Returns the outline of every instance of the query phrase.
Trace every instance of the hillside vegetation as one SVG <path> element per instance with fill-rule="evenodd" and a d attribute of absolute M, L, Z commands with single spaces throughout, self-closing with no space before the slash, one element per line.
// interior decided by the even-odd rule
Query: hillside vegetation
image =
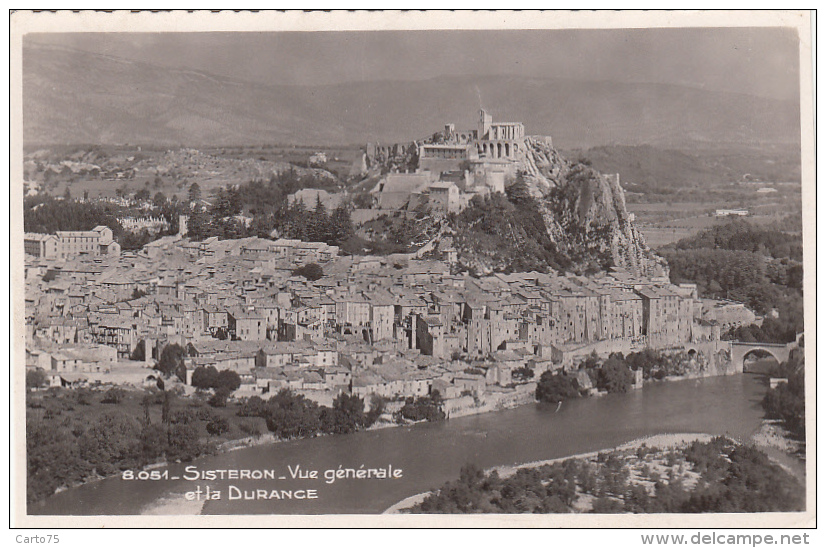
<path fill-rule="evenodd" d="M 795 334 L 803 331 L 803 281 L 802 242 L 799 234 L 790 234 L 774 229 L 759 228 L 745 221 L 737 220 L 727 224 L 713 227 L 697 235 L 657 250 L 669 262 L 672 283 L 696 282 L 700 296 L 712 298 L 726 298 L 743 302 L 758 313 L 767 315 L 760 326 L 744 326 L 729 334 L 730 337 L 746 341 L 787 342 L 794 340 Z"/>

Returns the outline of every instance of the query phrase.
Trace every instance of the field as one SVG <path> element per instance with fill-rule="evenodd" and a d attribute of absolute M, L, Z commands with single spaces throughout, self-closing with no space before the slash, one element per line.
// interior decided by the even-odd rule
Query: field
<path fill-rule="evenodd" d="M 731 217 L 717 217 L 715 213 L 717 209 L 725 209 L 742 207 L 749 210 L 749 216 L 745 217 L 750 223 L 758 225 L 769 225 L 776 224 L 788 214 L 801 211 L 800 187 L 796 185 L 789 187 L 777 185 L 780 190 L 768 196 L 757 195 L 754 188 L 741 186 L 735 187 L 738 191 L 736 201 L 726 200 L 711 202 L 707 201 L 685 202 L 646 202 L 646 194 L 636 195 L 635 201 L 627 203 L 627 210 L 635 215 L 635 221 L 650 248 L 655 249 L 692 236 L 701 231 L 730 221 Z M 727 193 L 734 193 L 729 187 Z"/>
<path fill-rule="evenodd" d="M 361 150 L 357 147 L 305 147 L 264 145 L 260 146 L 230 147 L 157 149 L 148 147 L 85 146 L 40 148 L 27 151 L 25 169 L 25 180 L 36 183 L 53 195 L 63 195 L 68 187 L 72 197 L 113 198 L 120 194 L 130 195 L 145 188 L 153 196 L 160 191 L 167 197 L 175 196 L 184 200 L 192 183 L 197 183 L 205 200 L 220 187 L 246 183 L 254 179 L 268 180 L 272 174 L 294 169 L 301 175 L 310 174 L 325 182 L 325 186 L 343 186 L 348 179 L 353 165 L 360 158 Z M 325 153 L 327 162 L 316 165 L 309 160 L 315 153 Z M 91 167 L 99 168 L 100 172 L 89 173 Z"/>

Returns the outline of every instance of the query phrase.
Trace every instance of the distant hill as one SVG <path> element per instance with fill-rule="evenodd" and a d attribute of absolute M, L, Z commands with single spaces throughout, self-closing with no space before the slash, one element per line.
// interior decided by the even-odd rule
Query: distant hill
<path fill-rule="evenodd" d="M 371 141 L 402 142 L 429 135 L 453 121 L 460 127 L 474 125 L 478 108 L 482 105 L 500 121 L 524 121 L 528 134 L 553 136 L 557 148 L 582 148 L 613 144 L 634 145 L 647 144 L 674 148 L 721 143 L 739 144 L 792 143 L 799 142 L 799 110 L 796 103 L 739 94 L 712 92 L 681 86 L 572 81 L 539 75 L 535 78 L 496 76 L 451 76 L 422 81 L 386 81 L 318 86 L 270 86 L 229 79 L 201 72 L 173 69 L 65 48 L 27 43 L 23 53 L 24 139 L 27 144 L 86 143 L 106 144 L 137 143 L 204 145 L 279 143 L 314 144 L 353 144 Z"/>

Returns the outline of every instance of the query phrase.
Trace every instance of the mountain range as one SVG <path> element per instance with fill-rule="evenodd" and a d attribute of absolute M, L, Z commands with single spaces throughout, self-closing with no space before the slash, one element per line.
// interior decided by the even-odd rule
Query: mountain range
<path fill-rule="evenodd" d="M 478 108 L 483 107 L 499 121 L 522 121 L 529 135 L 552 135 L 556 147 L 579 148 L 615 144 L 684 148 L 729 145 L 794 144 L 799 142 L 799 106 L 796 102 L 675 85 L 564 80 L 547 74 L 534 77 L 500 76 L 442 76 L 427 80 L 356 82 L 314 86 L 263 85 L 190 70 L 172 68 L 67 48 L 28 42 L 23 51 L 23 137 L 26 145 L 67 144 L 113 144 L 216 145 L 277 144 L 330 145 L 407 142 L 443 129 L 445 123 L 455 122 L 458 128 L 475 126 Z"/>

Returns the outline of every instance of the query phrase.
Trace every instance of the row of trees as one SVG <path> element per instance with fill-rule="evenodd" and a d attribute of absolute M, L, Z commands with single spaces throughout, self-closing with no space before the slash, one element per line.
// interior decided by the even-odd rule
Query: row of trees
<path fill-rule="evenodd" d="M 94 203 L 81 203 L 69 199 L 57 200 L 48 196 L 29 197 L 24 200 L 24 228 L 26 232 L 52 234 L 58 231 L 82 231 L 89 230 L 101 225 L 111 228 L 115 238 L 121 245 L 122 249 L 127 251 L 140 249 L 148 243 L 164 235 L 177 233 L 179 228 L 179 215 L 188 213 L 189 209 L 187 205 L 174 201 L 169 201 L 159 192 L 155 197 L 154 208 L 148 212 L 141 212 L 164 218 L 168 224 L 167 230 L 151 234 L 148 230 L 133 232 L 125 231 L 117 219 L 121 216 L 130 214 L 130 210 L 121 206 L 104 202 Z"/>
<path fill-rule="evenodd" d="M 119 237 L 124 230 L 116 219 L 122 208 L 113 204 L 103 203 L 82 203 L 37 196 L 24 199 L 24 228 L 25 232 L 52 234 L 58 231 L 74 231 L 89 230 L 101 225 L 111 228 L 115 236 Z"/>
<path fill-rule="evenodd" d="M 191 211 L 188 223 L 188 235 L 194 240 L 202 240 L 209 237 L 216 236 L 222 239 L 236 239 L 251 236 L 269 238 L 273 230 L 283 237 L 298 239 L 303 241 L 322 242 L 332 245 L 341 245 L 354 235 L 354 229 L 350 215 L 351 204 L 343 203 L 329 213 L 319 198 L 310 210 L 300 199 L 289 204 L 285 200 L 271 207 L 266 204 L 250 204 L 244 201 L 245 194 L 240 189 L 221 189 L 216 196 L 214 206 L 204 211 L 199 204 Z M 237 218 L 243 207 L 250 207 L 249 211 L 253 216 L 249 226 L 242 220 Z"/>
<path fill-rule="evenodd" d="M 383 400 L 377 398 L 369 411 L 365 411 L 364 400 L 356 395 L 341 393 L 334 401 L 332 407 L 322 406 L 300 394 L 296 394 L 288 389 L 283 389 L 266 401 L 256 395 L 246 399 L 239 409 L 238 414 L 245 417 L 260 417 L 265 419 L 268 429 L 281 439 L 289 439 L 311 437 L 320 434 L 346 434 L 369 427 L 380 417 L 384 409 Z"/>

